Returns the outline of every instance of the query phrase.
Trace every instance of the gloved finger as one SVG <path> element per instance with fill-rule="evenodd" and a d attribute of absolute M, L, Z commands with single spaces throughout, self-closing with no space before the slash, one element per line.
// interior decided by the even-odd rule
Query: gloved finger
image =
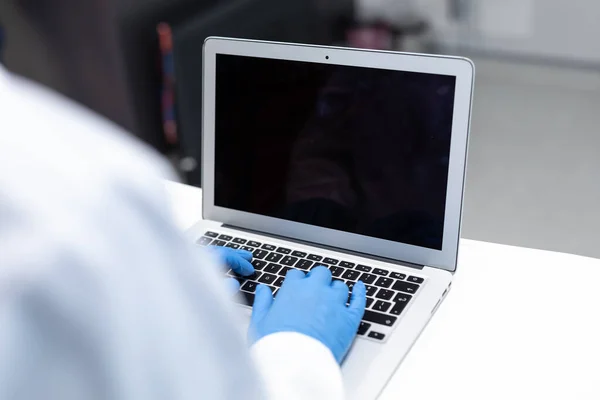
<path fill-rule="evenodd" d="M 348 298 L 349 290 L 348 286 L 342 281 L 336 280 L 332 282 L 331 286 L 335 292 L 336 293 L 336 297 L 339 298 L 340 302 L 344 302 L 342 303 L 345 304 Z"/>
<path fill-rule="evenodd" d="M 247 276 L 251 275 L 255 272 L 254 268 L 250 262 L 235 251 L 225 252 L 225 261 L 228 267 L 232 269 L 235 272 L 243 276 Z"/>
<path fill-rule="evenodd" d="M 253 256 L 252 252 L 246 250 L 236 249 L 226 247 L 214 246 L 208 246 L 207 248 L 211 251 L 218 255 L 221 259 L 225 260 L 228 257 L 237 255 L 251 262 Z"/>
<path fill-rule="evenodd" d="M 240 256 L 248 261 L 251 261 L 253 256 L 252 252 L 246 250 L 236 249 L 232 249 L 234 253 Z"/>
<path fill-rule="evenodd" d="M 313 268 L 307 276 L 308 278 L 322 283 L 326 285 L 330 285 L 331 284 L 332 276 L 331 271 L 327 268 L 323 266 L 318 266 L 315 268 Z"/>
<path fill-rule="evenodd" d="M 251 325 L 258 323 L 268 312 L 270 308 L 273 301 L 272 291 L 267 285 L 259 284 L 255 291 L 255 297 L 253 305 L 251 320 Z"/>
<path fill-rule="evenodd" d="M 225 289 L 228 294 L 231 295 L 235 294 L 240 288 L 240 284 L 236 279 L 232 278 L 225 278 L 224 283 Z"/>
<path fill-rule="evenodd" d="M 207 247 L 207 249 L 211 252 L 216 255 L 221 263 L 226 264 L 224 267 L 228 267 L 227 263 L 227 259 L 233 255 L 235 250 L 231 248 L 222 247 L 218 246 L 212 246 L 212 245 Z"/>
<path fill-rule="evenodd" d="M 295 269 L 291 269 L 289 270 L 288 270 L 285 277 L 284 283 L 284 285 L 286 281 L 297 280 L 304 279 L 306 275 L 305 274 L 305 273 L 300 270 Z"/>
<path fill-rule="evenodd" d="M 362 281 L 358 281 L 354 286 L 348 308 L 352 314 L 356 321 L 357 325 L 363 317 L 366 305 L 366 287 Z"/>

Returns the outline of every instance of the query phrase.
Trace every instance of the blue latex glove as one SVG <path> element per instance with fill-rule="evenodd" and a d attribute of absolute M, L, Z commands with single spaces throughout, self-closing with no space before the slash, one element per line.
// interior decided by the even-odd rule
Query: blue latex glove
<path fill-rule="evenodd" d="M 366 291 L 364 283 L 360 281 L 355 284 L 349 306 L 346 306 L 349 290 L 346 284 L 340 281 L 332 281 L 331 273 L 327 268 L 320 266 L 310 271 L 306 276 L 302 271 L 292 269 L 288 271 L 286 278 L 274 301 L 271 293 L 271 289 L 264 285 L 259 285 L 256 290 L 250 327 L 248 333 L 251 344 L 263 337 L 276 332 L 296 332 L 307 335 L 318 340 L 331 350 L 338 363 L 341 363 L 348 351 L 355 337 L 365 309 L 366 299 Z"/>
<path fill-rule="evenodd" d="M 217 255 L 220 261 L 236 273 L 243 276 L 247 276 L 251 275 L 255 272 L 254 268 L 250 262 L 252 259 L 252 253 L 244 250 L 238 250 L 226 247 L 208 246 L 209 251 Z M 227 278 L 225 281 L 225 286 L 228 293 L 235 294 L 240 288 L 240 284 L 235 278 Z"/>

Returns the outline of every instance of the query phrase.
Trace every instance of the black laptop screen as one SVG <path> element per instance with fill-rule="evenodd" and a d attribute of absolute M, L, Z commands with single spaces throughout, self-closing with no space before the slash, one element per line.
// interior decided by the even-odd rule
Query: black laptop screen
<path fill-rule="evenodd" d="M 242 211 L 439 250 L 442 246 L 449 157 L 456 77 L 449 76 L 228 55 L 216 55 L 215 205 Z"/>

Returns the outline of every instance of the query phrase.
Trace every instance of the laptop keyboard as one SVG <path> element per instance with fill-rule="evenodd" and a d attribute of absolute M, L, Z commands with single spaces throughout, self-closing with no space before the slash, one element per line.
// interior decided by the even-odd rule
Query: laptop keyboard
<path fill-rule="evenodd" d="M 270 287 L 275 298 L 288 270 L 293 268 L 306 272 L 318 266 L 325 266 L 331 271 L 333 279 L 345 282 L 351 291 L 355 283 L 359 280 L 365 283 L 367 291 L 366 310 L 358 330 L 358 335 L 380 342 L 386 339 L 402 313 L 424 282 L 424 278 L 390 270 L 324 256 L 311 252 L 299 251 L 289 247 L 283 247 L 261 241 L 249 240 L 211 231 L 207 231 L 196 243 L 202 246 L 222 246 L 250 251 L 253 255 L 252 263 L 256 272 L 251 276 L 245 277 L 235 274 L 232 270 L 226 271 L 227 275 L 239 281 L 242 295 L 234 298 L 242 304 L 252 306 L 257 285 L 261 283 Z"/>

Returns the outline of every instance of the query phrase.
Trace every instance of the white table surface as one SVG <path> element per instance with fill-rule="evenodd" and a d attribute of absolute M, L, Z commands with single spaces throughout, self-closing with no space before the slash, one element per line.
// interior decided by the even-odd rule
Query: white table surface
<path fill-rule="evenodd" d="M 451 292 L 383 392 L 381 399 L 461 399 L 600 399 L 600 260 L 571 255 L 481 242 L 462 239 L 458 270 Z M 184 230 L 201 218 L 201 190 L 180 184 L 166 183 L 176 224 Z"/>

